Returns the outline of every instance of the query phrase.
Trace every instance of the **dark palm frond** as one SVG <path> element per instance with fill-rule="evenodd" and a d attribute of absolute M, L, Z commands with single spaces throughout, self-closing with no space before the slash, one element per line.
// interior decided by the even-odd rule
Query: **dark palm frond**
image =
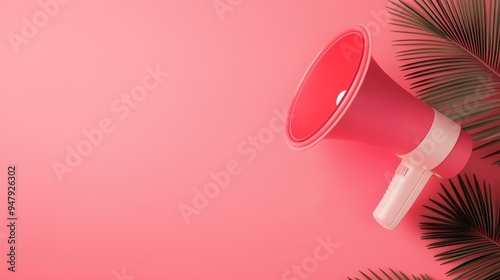
<path fill-rule="evenodd" d="M 474 174 L 472 182 L 465 173 L 464 177 L 458 175 L 458 186 L 453 180 L 449 179 L 450 187 L 442 186 L 444 194 L 439 194 L 441 202 L 430 198 L 433 206 L 423 206 L 430 210 L 432 215 L 422 215 L 426 220 L 419 225 L 423 231 L 422 239 L 434 241 L 426 247 L 431 249 L 440 248 L 446 250 L 435 256 L 439 262 L 458 264 L 447 275 L 454 275 L 458 279 L 489 279 L 493 280 L 500 279 L 500 197 L 492 195 L 492 188 L 483 181 L 482 186 Z"/>
<path fill-rule="evenodd" d="M 394 41 L 396 45 L 402 48 L 397 54 L 399 60 L 405 63 L 400 67 L 407 73 L 405 77 L 412 81 L 412 88 L 420 99 L 457 122 L 461 123 L 473 138 L 475 143 L 475 150 L 490 148 L 494 150 L 483 157 L 493 159 L 493 164 L 500 165 L 500 1 L 496 0 L 388 0 L 392 4 L 388 9 L 393 16 L 391 23 L 396 29 L 392 31 L 407 34 L 408 38 Z"/>
<path fill-rule="evenodd" d="M 376 273 L 370 269 L 367 270 L 371 273 L 365 273 L 361 271 L 359 271 L 363 276 L 365 278 L 361 278 L 362 279 L 370 280 L 374 279 L 379 280 L 432 280 L 432 278 L 431 278 L 427 275 L 420 274 L 420 276 L 416 276 L 412 275 L 410 277 L 405 274 L 402 272 L 395 272 L 394 270 L 390 269 L 390 273 L 380 269 L 381 274 Z M 356 278 L 352 278 L 348 277 L 349 280 L 360 280 L 360 278 Z"/>

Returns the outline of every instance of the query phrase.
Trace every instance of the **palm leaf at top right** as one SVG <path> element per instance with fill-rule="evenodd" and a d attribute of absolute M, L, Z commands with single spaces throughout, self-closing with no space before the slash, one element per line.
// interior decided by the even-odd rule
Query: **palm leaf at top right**
<path fill-rule="evenodd" d="M 392 6 L 388 8 L 392 15 L 391 24 L 396 27 L 394 31 L 405 34 L 407 38 L 396 40 L 395 44 L 403 49 L 397 53 L 398 59 L 404 64 L 400 67 L 406 73 L 405 77 L 411 81 L 412 88 L 420 99 L 460 124 L 473 138 L 476 150 L 491 148 L 489 152 L 485 153 L 484 158 L 493 159 L 493 164 L 500 165 L 500 0 L 390 0 Z"/>

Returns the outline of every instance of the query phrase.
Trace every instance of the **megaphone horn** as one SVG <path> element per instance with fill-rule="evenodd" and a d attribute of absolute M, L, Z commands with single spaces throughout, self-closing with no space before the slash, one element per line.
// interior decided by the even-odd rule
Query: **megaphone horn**
<path fill-rule="evenodd" d="M 459 173 L 468 161 L 472 151 L 472 141 L 470 136 L 462 130 L 460 126 L 403 89 L 382 70 L 371 55 L 372 43 L 368 30 L 363 26 L 354 26 L 335 38 L 317 57 L 309 68 L 289 106 L 285 133 L 288 144 L 292 149 L 303 150 L 313 146 L 324 138 L 343 139 L 365 143 L 382 149 L 401 157 L 401 162 L 384 196 L 372 215 L 378 223 L 389 230 L 395 228 L 406 214 L 432 175 L 449 178 Z"/>

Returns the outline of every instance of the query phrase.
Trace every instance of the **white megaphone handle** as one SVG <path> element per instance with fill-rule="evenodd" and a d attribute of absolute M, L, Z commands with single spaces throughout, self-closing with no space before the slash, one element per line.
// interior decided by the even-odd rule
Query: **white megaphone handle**
<path fill-rule="evenodd" d="M 408 211 L 430 178 L 433 174 L 433 172 L 420 167 L 413 166 L 403 159 L 400 165 L 399 165 L 393 178 L 384 196 L 378 205 L 373 214 L 374 217 L 380 225 L 387 229 L 392 229 L 396 227 Z"/>

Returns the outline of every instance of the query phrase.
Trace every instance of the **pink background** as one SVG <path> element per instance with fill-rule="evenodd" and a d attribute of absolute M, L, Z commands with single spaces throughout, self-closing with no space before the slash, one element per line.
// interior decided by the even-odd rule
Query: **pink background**
<path fill-rule="evenodd" d="M 398 228 L 393 231 L 384 230 L 372 219 L 372 212 L 388 186 L 386 175 L 396 169 L 398 158 L 373 148 L 340 141 L 325 141 L 305 152 L 294 152 L 285 145 L 283 131 L 274 132 L 282 123 L 273 112 L 284 110 L 308 65 L 325 44 L 339 32 L 355 23 L 369 24 L 374 38 L 374 55 L 384 69 L 399 82 L 405 85 L 390 46 L 391 34 L 384 18 L 386 0 L 368 1 L 254 1 L 220 0 L 232 8 L 219 16 L 211 1 L 120 1 L 74 0 L 61 5 L 41 28 L 15 51 L 8 38 L 10 32 L 21 34 L 24 16 L 32 21 L 33 15 L 43 11 L 37 0 L 3 0 L 0 12 L 0 154 L 2 188 L 0 192 L 0 279 L 137 279 L 281 279 L 287 270 L 314 255 L 317 239 L 329 237 L 339 246 L 308 275 L 309 279 L 343 279 L 367 268 L 392 268 L 410 273 L 427 273 L 437 279 L 445 279 L 444 274 L 450 267 L 437 264 L 432 256 L 438 252 L 426 249 L 418 226 L 424 203 L 440 189 L 437 179 L 427 188 Z M 18 166 L 18 220 L 17 273 L 8 272 L 6 261 L 6 169 L 10 163 Z M 66 146 L 74 148 L 86 139 L 81 130 L 95 130 L 103 119 L 109 119 L 114 127 L 78 166 L 58 179 L 51 165 L 55 162 L 65 163 Z M 193 206 L 194 191 L 213 181 L 209 173 L 223 171 L 230 162 L 239 164 L 238 173 L 197 215 L 190 216 L 188 226 L 178 208 L 182 204 Z M 112 106 L 123 94 L 127 95 L 149 75 L 146 68 L 157 68 L 170 74 L 125 116 L 113 111 Z M 474 155 L 467 168 L 495 185 L 500 185 L 498 170 Z M 251 138 L 259 135 L 268 141 L 255 147 L 251 146 Z"/>

